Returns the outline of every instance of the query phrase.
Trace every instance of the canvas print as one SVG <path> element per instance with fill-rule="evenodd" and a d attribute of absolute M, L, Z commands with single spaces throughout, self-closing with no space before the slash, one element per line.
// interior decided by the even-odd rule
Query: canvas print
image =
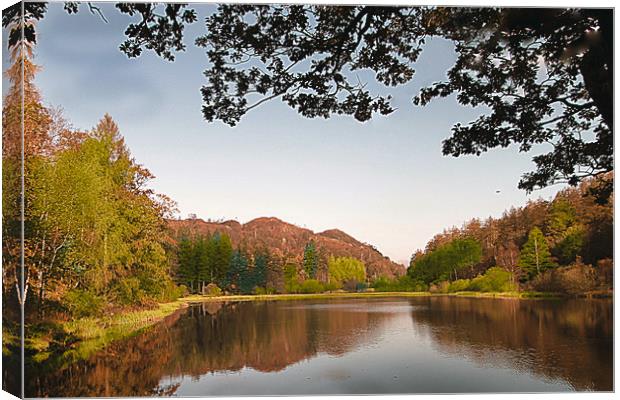
<path fill-rule="evenodd" d="M 5 5 L 3 10 L 2 201 L 2 390 L 20 398 L 77 397 L 433 394 L 614 391 L 613 314 L 614 249 L 613 8 L 540 8 L 390 5 L 206 3 L 26 2 Z"/>

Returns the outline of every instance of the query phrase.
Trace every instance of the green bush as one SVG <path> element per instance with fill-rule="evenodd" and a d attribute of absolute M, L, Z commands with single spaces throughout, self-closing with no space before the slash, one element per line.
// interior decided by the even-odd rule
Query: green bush
<path fill-rule="evenodd" d="M 102 311 L 104 304 L 104 300 L 90 291 L 78 289 L 72 289 L 64 295 L 64 304 L 70 314 L 75 318 L 79 318 L 98 315 Z"/>
<path fill-rule="evenodd" d="M 117 303 L 123 305 L 143 305 L 150 299 L 146 292 L 142 289 L 140 280 L 134 276 L 130 278 L 124 278 L 117 283 L 114 288 L 115 298 Z"/>
<path fill-rule="evenodd" d="M 318 280 L 312 279 L 308 279 L 301 283 L 300 290 L 300 292 L 305 294 L 316 293 L 320 293 L 324 291 L 324 287 L 323 286 Z"/>
<path fill-rule="evenodd" d="M 339 284 L 335 282 L 328 282 L 323 284 L 323 289 L 325 292 L 329 292 L 338 290 L 342 288 L 343 287 Z"/>
<path fill-rule="evenodd" d="M 364 282 L 366 279 L 366 269 L 363 262 L 353 257 L 335 257 L 331 256 L 328 261 L 328 267 L 329 281 L 334 283 L 341 284 L 348 290 L 355 290 L 355 285 L 359 282 Z"/>
<path fill-rule="evenodd" d="M 301 288 L 298 277 L 297 270 L 297 266 L 294 264 L 288 264 L 283 267 L 284 273 L 284 285 L 286 293 L 299 293 Z"/>
<path fill-rule="evenodd" d="M 508 292 L 516 290 L 516 285 L 513 283 L 512 274 L 500 267 L 492 267 L 487 270 L 484 275 L 480 275 L 473 279 L 471 281 L 467 290 L 485 292 Z"/>
<path fill-rule="evenodd" d="M 222 295 L 222 290 L 214 283 L 210 283 L 204 287 L 203 294 L 209 296 L 213 296 L 213 297 Z"/>
<path fill-rule="evenodd" d="M 452 293 L 470 290 L 470 285 L 471 283 L 469 279 L 460 279 L 450 283 L 448 287 L 448 293 Z"/>
<path fill-rule="evenodd" d="M 174 301 L 180 297 L 184 295 L 184 294 L 187 289 L 185 286 L 181 287 L 177 286 L 171 281 L 167 281 L 169 282 L 165 285 L 160 294 L 155 297 L 158 301 L 165 302 Z"/>
<path fill-rule="evenodd" d="M 412 292 L 425 291 L 429 288 L 423 283 L 414 279 L 407 275 L 405 275 L 394 279 L 389 279 L 385 277 L 381 277 L 374 281 L 371 286 L 375 291 L 382 292 Z"/>

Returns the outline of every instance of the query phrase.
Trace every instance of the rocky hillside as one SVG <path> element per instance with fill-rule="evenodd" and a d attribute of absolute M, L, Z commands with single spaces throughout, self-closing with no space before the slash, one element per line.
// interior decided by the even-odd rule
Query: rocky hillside
<path fill-rule="evenodd" d="M 399 276 L 405 274 L 405 267 L 392 261 L 370 245 L 360 242 L 346 233 L 336 229 L 332 229 L 319 233 L 287 223 L 276 218 L 268 218 L 264 217 L 255 219 L 243 225 L 236 221 L 214 222 L 208 222 L 201 219 L 169 220 L 169 224 L 173 232 L 174 236 L 204 234 L 219 232 L 229 234 L 234 246 L 242 244 L 251 250 L 258 247 L 265 246 L 275 255 L 288 258 L 297 262 L 301 262 L 305 245 L 312 240 L 329 255 L 340 256 L 350 256 L 360 259 L 365 263 L 368 275 L 372 277 L 384 276 L 389 277 Z"/>

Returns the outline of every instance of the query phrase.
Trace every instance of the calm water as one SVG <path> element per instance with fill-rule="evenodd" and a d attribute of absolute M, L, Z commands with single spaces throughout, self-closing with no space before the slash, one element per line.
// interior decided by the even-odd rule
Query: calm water
<path fill-rule="evenodd" d="M 400 393 L 511 392 L 592 390 L 609 391 L 613 389 L 612 304 L 611 300 L 569 300 L 557 301 L 436 297 L 403 299 L 364 299 L 229 303 L 204 303 L 178 312 L 147 332 L 115 344 L 88 360 L 48 375 L 30 371 L 29 396 L 107 396 L 174 395 L 184 396 L 239 395 Z"/>

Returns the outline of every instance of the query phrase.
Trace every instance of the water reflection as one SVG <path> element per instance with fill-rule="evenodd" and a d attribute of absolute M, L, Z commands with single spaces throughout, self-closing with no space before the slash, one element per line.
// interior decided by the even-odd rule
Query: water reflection
<path fill-rule="evenodd" d="M 430 298 L 336 300 L 316 302 L 210 303 L 193 306 L 174 315 L 145 333 L 113 345 L 89 359 L 50 374 L 26 370 L 30 377 L 27 396 L 115 396 L 241 394 L 370 393 L 509 390 L 560 390 L 564 388 L 612 390 L 612 313 L 610 301 L 524 301 L 434 297 Z M 479 375 L 480 367 L 495 374 Z M 523 380 L 514 381 L 515 374 L 523 374 Z M 452 377 L 451 386 L 444 384 L 448 376 Z M 544 380 L 556 385 L 543 386 Z M 463 384 L 453 377 L 462 377 Z"/>
<path fill-rule="evenodd" d="M 481 366 L 494 366 L 533 373 L 550 380 L 562 379 L 578 390 L 612 390 L 613 380 L 612 368 L 613 364 L 613 312 L 610 300 L 533 300 L 464 298 L 430 297 L 423 300 L 426 306 L 411 314 L 415 321 L 414 328 L 431 336 L 433 345 L 439 351 L 455 357 L 466 357 Z"/>

